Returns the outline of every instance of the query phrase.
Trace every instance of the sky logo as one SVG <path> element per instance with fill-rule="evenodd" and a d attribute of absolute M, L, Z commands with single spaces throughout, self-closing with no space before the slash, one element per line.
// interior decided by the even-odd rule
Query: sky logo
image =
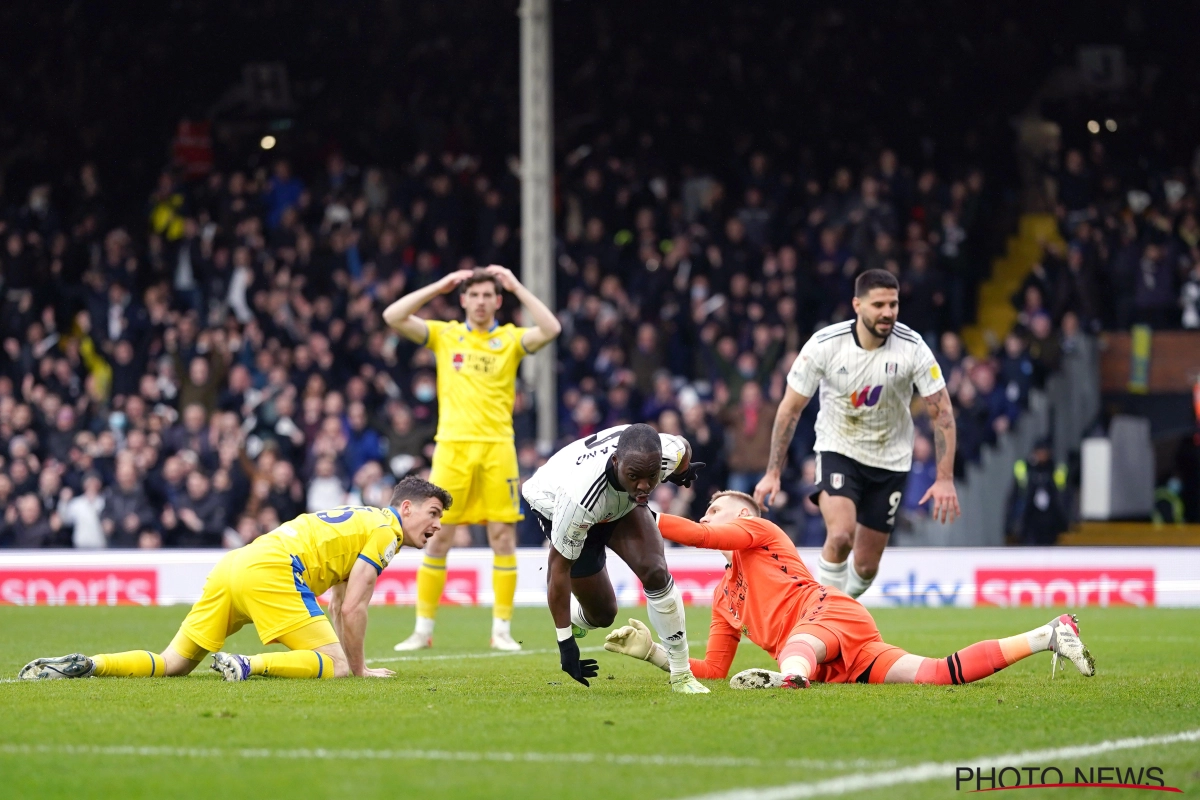
<path fill-rule="evenodd" d="M 878 386 L 874 387 L 868 386 L 858 391 L 852 392 L 851 397 L 852 403 L 855 408 L 864 406 L 871 407 L 875 406 L 879 401 L 883 386 Z"/>

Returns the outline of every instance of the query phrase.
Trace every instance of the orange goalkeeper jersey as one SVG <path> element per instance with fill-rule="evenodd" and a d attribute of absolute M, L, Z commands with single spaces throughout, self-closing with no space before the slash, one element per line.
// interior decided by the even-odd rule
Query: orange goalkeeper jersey
<path fill-rule="evenodd" d="M 801 560 L 793 544 L 779 527 L 762 518 L 740 518 L 733 522 L 717 525 L 700 524 L 677 516 L 664 514 L 659 517 L 659 528 L 665 539 L 699 548 L 732 551 L 732 562 L 714 593 L 710 636 L 704 662 L 694 659 L 691 664 L 694 675 L 699 678 L 721 678 L 727 674 L 740 640 L 743 635 L 777 659 L 796 623 L 810 606 L 815 606 L 824 588 L 813 577 Z"/>

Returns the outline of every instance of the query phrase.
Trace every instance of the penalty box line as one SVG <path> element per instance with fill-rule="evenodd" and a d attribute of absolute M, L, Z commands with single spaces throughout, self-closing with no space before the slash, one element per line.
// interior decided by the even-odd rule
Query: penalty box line
<path fill-rule="evenodd" d="M 619 766 L 741 768 L 849 769 L 887 766 L 896 762 L 863 759 L 849 760 L 794 759 L 766 760 L 750 757 L 733 757 L 686 755 L 591 753 L 484 752 L 404 749 L 399 750 L 300 748 L 296 749 L 180 747 L 125 745 L 46 745 L 0 744 L 0 756 L 62 755 L 73 756 L 113 756 L 218 759 L 238 758 L 256 760 L 358 760 L 391 761 L 414 760 L 460 762 L 541 763 L 602 764 Z"/>
<path fill-rule="evenodd" d="M 788 784 L 773 787 L 737 789 L 692 796 L 685 800 L 797 800 L 814 797 L 846 794 L 906 784 L 921 783 L 940 778 L 955 778 L 957 767 L 984 769 L 1075 758 L 1084 758 L 1111 752 L 1161 745 L 1200 741 L 1200 729 L 1165 735 L 1108 740 L 1092 744 L 1079 745 L 963 760 L 959 762 L 926 762 L 903 768 L 863 774 L 851 774 L 818 781 Z"/>

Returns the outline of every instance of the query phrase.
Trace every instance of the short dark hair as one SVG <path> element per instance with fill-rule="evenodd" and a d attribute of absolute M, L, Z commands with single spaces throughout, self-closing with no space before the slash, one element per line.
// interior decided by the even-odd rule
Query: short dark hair
<path fill-rule="evenodd" d="M 448 510 L 452 505 L 453 499 L 448 491 L 430 482 L 415 476 L 408 476 L 401 480 L 395 487 L 392 494 L 391 505 L 398 507 L 404 500 L 421 501 L 431 498 L 436 498 L 440 500 L 444 510 Z"/>
<path fill-rule="evenodd" d="M 651 425 L 638 423 L 628 426 L 620 435 L 617 445 L 617 452 L 624 453 L 651 454 L 661 457 L 661 441 L 658 433 Z"/>
<path fill-rule="evenodd" d="M 476 268 L 473 272 L 472 276 L 459 283 L 458 290 L 460 294 L 467 292 L 469 288 L 480 283 L 489 282 L 493 284 L 497 295 L 502 294 L 503 288 L 499 280 L 493 275 L 480 268 Z"/>
<path fill-rule="evenodd" d="M 870 269 L 859 275 L 855 282 L 855 296 L 859 298 L 865 297 L 874 289 L 879 288 L 899 290 L 899 283 L 896 277 L 887 271 L 880 269 Z"/>

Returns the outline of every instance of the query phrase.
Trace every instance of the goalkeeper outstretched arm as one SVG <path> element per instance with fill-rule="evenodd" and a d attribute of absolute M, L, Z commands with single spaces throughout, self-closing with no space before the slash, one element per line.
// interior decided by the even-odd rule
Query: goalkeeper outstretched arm
<path fill-rule="evenodd" d="M 714 616 L 704 660 L 690 658 L 690 665 L 693 675 L 698 678 L 725 678 L 728 674 L 740 640 L 740 635 L 721 618 Z M 666 649 L 653 640 L 651 632 L 647 626 L 639 620 L 631 618 L 628 625 L 614 630 L 607 635 L 604 647 L 608 651 L 625 655 L 651 663 L 665 671 L 669 671 Z"/>

